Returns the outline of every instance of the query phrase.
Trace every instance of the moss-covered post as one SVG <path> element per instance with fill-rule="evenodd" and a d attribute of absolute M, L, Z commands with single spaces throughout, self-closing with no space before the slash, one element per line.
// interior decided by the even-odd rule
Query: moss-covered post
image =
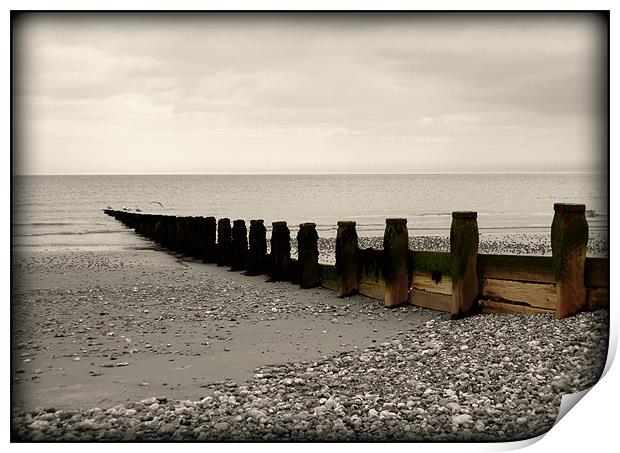
<path fill-rule="evenodd" d="M 217 260 L 216 233 L 216 218 L 211 216 L 203 219 L 204 250 L 203 257 L 203 261 L 207 263 L 215 263 Z"/>
<path fill-rule="evenodd" d="M 457 318 L 477 309 L 477 304 L 479 293 L 479 285 L 477 271 L 477 259 L 479 240 L 479 235 L 476 212 L 453 212 L 450 236 L 451 270 L 452 286 L 452 296 L 451 317 Z"/>
<path fill-rule="evenodd" d="M 298 277 L 301 288 L 311 288 L 320 286 L 321 282 L 320 267 L 319 268 L 318 236 L 315 223 L 304 223 L 299 225 L 299 230 L 297 235 L 298 249 L 298 261 L 299 275 Z"/>
<path fill-rule="evenodd" d="M 250 220 L 249 239 L 249 248 L 246 275 L 259 275 L 265 272 L 265 262 L 267 250 L 266 234 L 266 230 L 263 219 L 255 219 Z"/>
<path fill-rule="evenodd" d="M 232 234 L 232 244 L 231 265 L 231 269 L 235 271 L 245 270 L 246 268 L 248 249 L 247 230 L 245 221 L 241 219 L 238 219 L 233 221 Z"/>
<path fill-rule="evenodd" d="M 231 243 L 232 243 L 230 218 L 223 218 L 218 220 L 217 266 L 229 266 L 231 262 Z"/>
<path fill-rule="evenodd" d="M 357 294 L 359 289 L 358 270 L 358 256 L 359 252 L 358 245 L 358 238 L 356 230 L 356 223 L 353 221 L 339 221 L 338 225 L 336 241 L 336 275 L 337 297 L 344 297 L 350 295 Z"/>
<path fill-rule="evenodd" d="M 588 225 L 585 215 L 585 204 L 567 204 L 557 203 L 553 205 L 555 212 L 551 232 L 551 240 L 557 297 L 556 318 L 561 319 L 584 310 L 586 306 L 585 265 L 588 237 Z"/>
<path fill-rule="evenodd" d="M 272 223 L 271 250 L 271 281 L 287 281 L 289 276 L 290 256 L 290 252 L 291 248 L 290 243 L 290 232 L 286 222 L 282 221 Z"/>
<path fill-rule="evenodd" d="M 401 305 L 408 302 L 409 298 L 408 271 L 407 267 L 408 251 L 408 239 L 407 220 L 403 218 L 396 218 L 392 219 L 386 219 L 386 226 L 384 234 L 383 246 L 384 250 L 383 255 L 384 257 L 383 270 L 385 285 L 384 303 L 386 307 L 391 307 Z"/>

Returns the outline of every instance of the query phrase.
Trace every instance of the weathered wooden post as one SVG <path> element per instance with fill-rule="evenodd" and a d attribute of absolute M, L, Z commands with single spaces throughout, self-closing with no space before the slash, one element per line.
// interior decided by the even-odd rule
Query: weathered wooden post
<path fill-rule="evenodd" d="M 193 222 L 194 217 L 188 216 L 179 217 L 180 236 L 179 237 L 180 243 L 179 245 L 182 252 L 190 256 L 193 256 L 194 237 Z"/>
<path fill-rule="evenodd" d="M 271 250 L 271 281 L 287 281 L 289 276 L 290 254 L 290 232 L 286 222 L 282 221 L 272 223 Z"/>
<path fill-rule="evenodd" d="M 176 217 L 171 215 L 172 216 L 166 216 L 165 223 L 165 247 L 171 250 L 174 249 Z"/>
<path fill-rule="evenodd" d="M 452 304 L 450 313 L 454 319 L 476 309 L 479 293 L 479 285 L 477 273 L 477 259 L 479 240 L 479 235 L 477 221 L 477 212 L 453 212 L 450 236 L 451 270 L 452 286 Z"/>
<path fill-rule="evenodd" d="M 231 270 L 238 271 L 246 269 L 247 256 L 248 252 L 248 247 L 247 230 L 245 221 L 241 219 L 238 219 L 233 221 L 232 235 Z"/>
<path fill-rule="evenodd" d="M 392 219 L 386 219 L 386 225 L 383 242 L 384 254 L 383 252 L 384 259 L 383 272 L 385 284 L 385 288 L 384 303 L 386 307 L 391 307 L 400 305 L 408 302 L 409 298 L 408 267 L 407 269 L 408 253 L 408 237 L 407 220 L 403 218 L 396 218 Z"/>
<path fill-rule="evenodd" d="M 356 294 L 359 290 L 358 269 L 358 238 L 355 227 L 356 223 L 353 221 L 339 221 L 336 240 L 336 274 L 337 296 L 340 297 Z"/>
<path fill-rule="evenodd" d="M 588 225 L 585 215 L 585 204 L 567 204 L 557 203 L 553 205 L 555 212 L 551 230 L 551 240 L 557 299 L 556 310 L 556 318 L 561 319 L 584 310 L 586 305 L 585 270 L 588 236 Z"/>
<path fill-rule="evenodd" d="M 229 218 L 223 218 L 218 220 L 218 225 L 217 262 L 217 266 L 229 266 L 231 261 L 231 244 L 232 240 L 231 233 L 231 226 Z"/>
<path fill-rule="evenodd" d="M 246 275 L 259 275 L 265 272 L 265 259 L 267 251 L 266 234 L 266 230 L 263 219 L 256 219 L 254 220 L 250 220 L 249 241 L 249 247 L 247 267 Z"/>
<path fill-rule="evenodd" d="M 180 245 L 179 236 L 179 217 L 175 216 L 171 216 L 170 223 L 171 221 L 170 227 L 169 238 L 170 240 L 169 245 L 169 249 L 175 251 L 179 251 L 179 243 Z"/>
<path fill-rule="evenodd" d="M 216 221 L 215 217 L 210 216 L 203 219 L 204 231 L 203 229 L 204 239 L 204 248 L 203 261 L 207 263 L 213 263 L 217 262 L 216 232 Z"/>
<path fill-rule="evenodd" d="M 153 240 L 158 243 L 161 244 L 162 240 L 162 217 L 164 217 L 160 214 L 156 214 L 158 215 L 154 215 L 153 236 Z"/>
<path fill-rule="evenodd" d="M 299 230 L 297 235 L 298 249 L 298 255 L 299 281 L 301 288 L 311 288 L 320 286 L 321 282 L 320 267 L 319 268 L 318 236 L 315 223 L 303 223 L 299 225 Z"/>

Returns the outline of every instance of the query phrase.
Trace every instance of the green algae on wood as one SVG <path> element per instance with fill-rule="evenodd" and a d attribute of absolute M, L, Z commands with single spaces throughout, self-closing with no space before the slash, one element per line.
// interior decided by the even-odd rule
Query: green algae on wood
<path fill-rule="evenodd" d="M 383 243 L 383 274 L 385 285 L 385 290 L 384 303 L 386 307 L 398 306 L 408 302 L 409 296 L 409 287 L 408 282 L 409 278 L 408 267 L 408 239 L 407 220 L 400 218 L 398 219 L 387 219 Z"/>
<path fill-rule="evenodd" d="M 304 223 L 299 225 L 299 230 L 297 235 L 298 247 L 298 278 L 301 288 L 311 288 L 320 286 L 321 282 L 321 275 L 318 260 L 319 256 L 318 245 L 318 236 L 315 223 Z"/>
<path fill-rule="evenodd" d="M 557 297 L 556 318 L 561 319 L 584 310 L 586 306 L 585 268 L 588 237 L 588 226 L 585 214 L 585 204 L 569 204 L 555 203 L 554 208 L 555 213 L 551 229 L 551 241 Z"/>
<path fill-rule="evenodd" d="M 358 255 L 359 253 L 357 232 L 355 227 L 356 223 L 351 221 L 339 221 L 336 240 L 336 270 L 337 292 L 337 297 L 343 297 L 357 293 L 359 289 L 358 270 Z"/>
<path fill-rule="evenodd" d="M 452 299 L 451 316 L 455 318 L 460 317 L 476 310 L 479 293 L 479 284 L 477 272 L 477 261 L 479 238 L 476 212 L 453 212 L 450 236 L 450 243 L 452 290 Z"/>

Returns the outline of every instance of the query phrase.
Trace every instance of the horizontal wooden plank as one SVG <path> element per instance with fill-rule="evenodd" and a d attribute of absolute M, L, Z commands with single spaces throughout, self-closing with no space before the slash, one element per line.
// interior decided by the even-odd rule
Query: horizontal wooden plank
<path fill-rule="evenodd" d="M 489 298 L 495 300 L 512 301 L 525 303 L 533 307 L 546 309 L 555 310 L 557 298 L 554 284 L 528 283 L 504 280 L 485 278 L 483 282 L 482 294 L 485 298 Z"/>
<path fill-rule="evenodd" d="M 325 288 L 330 289 L 335 291 L 337 288 L 337 282 L 334 280 L 324 280 L 321 282 L 321 286 Z"/>
<path fill-rule="evenodd" d="M 413 272 L 412 285 L 414 289 L 441 294 L 450 295 L 452 294 L 452 279 L 448 276 L 441 275 L 441 279 L 437 282 L 432 279 L 432 274 L 427 273 Z"/>
<path fill-rule="evenodd" d="M 586 287 L 591 288 L 609 288 L 609 260 L 606 258 L 586 258 L 585 273 L 585 277 Z"/>
<path fill-rule="evenodd" d="M 554 313 L 554 310 L 537 308 L 532 307 L 525 305 L 520 305 L 503 302 L 487 300 L 481 300 L 481 312 L 487 314 L 508 314 L 512 313 L 527 314 L 539 314 Z"/>
<path fill-rule="evenodd" d="M 451 273 L 451 258 L 449 252 L 417 251 L 410 251 L 409 253 L 413 272 L 418 272 L 427 273 L 438 272 L 449 276 Z"/>
<path fill-rule="evenodd" d="M 319 266 L 322 280 L 331 280 L 335 281 L 336 279 L 336 274 L 335 265 L 329 264 L 324 264 L 320 263 Z"/>
<path fill-rule="evenodd" d="M 609 308 L 609 290 L 606 288 L 593 288 L 587 290 L 587 308 L 592 311 L 605 308 Z"/>
<path fill-rule="evenodd" d="M 451 312 L 452 296 L 413 289 L 410 291 L 410 304 L 424 308 L 446 312 Z"/>
<path fill-rule="evenodd" d="M 552 257 L 515 255 L 504 255 L 478 254 L 478 274 L 480 278 L 489 278 L 520 281 L 543 283 L 555 283 Z"/>
<path fill-rule="evenodd" d="M 382 284 L 363 283 L 361 281 L 359 284 L 359 294 L 375 299 L 383 301 L 385 297 L 385 286 Z"/>

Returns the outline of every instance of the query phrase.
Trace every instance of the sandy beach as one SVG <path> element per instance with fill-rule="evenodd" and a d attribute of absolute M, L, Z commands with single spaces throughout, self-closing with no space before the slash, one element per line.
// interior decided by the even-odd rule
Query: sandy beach
<path fill-rule="evenodd" d="M 386 310 L 380 302 L 361 296 L 339 299 L 328 289 L 302 290 L 290 283 L 268 283 L 265 276 L 251 277 L 162 251 L 144 240 L 144 247 L 118 251 L 15 252 L 14 266 L 12 354 L 13 432 L 15 439 L 51 440 L 56 439 L 324 440 L 448 440 L 461 439 L 506 440 L 530 437 L 550 429 L 555 420 L 562 394 L 592 386 L 600 374 L 607 354 L 607 311 L 584 313 L 559 322 L 550 316 L 484 315 L 453 322 L 445 314 L 409 306 Z"/>

